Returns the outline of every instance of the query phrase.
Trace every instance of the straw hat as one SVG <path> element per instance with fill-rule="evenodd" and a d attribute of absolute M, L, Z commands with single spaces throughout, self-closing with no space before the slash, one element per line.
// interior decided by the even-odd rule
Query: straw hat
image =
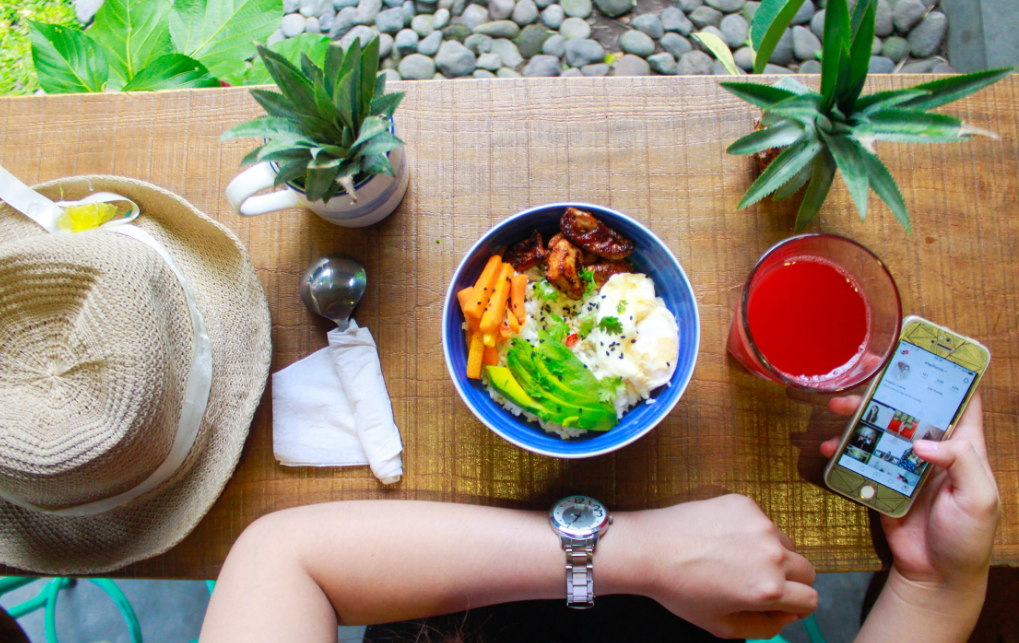
<path fill-rule="evenodd" d="M 4 203 L 0 207 L 0 564 L 61 576 L 101 573 L 165 552 L 191 532 L 219 496 L 235 468 L 268 376 L 271 355 L 269 314 L 265 297 L 245 249 L 231 232 L 173 194 L 141 181 L 107 176 L 86 176 L 46 183 L 34 189 L 53 200 L 76 200 L 96 191 L 113 192 L 135 201 L 142 211 L 135 224 L 159 242 L 181 274 L 185 287 L 156 249 L 116 232 L 103 230 L 53 235 Z M 190 411 L 197 430 L 161 483 L 112 509 L 103 507 L 136 493 L 171 461 L 179 428 Z M 190 376 L 201 345 L 210 349 L 212 366 L 207 405 L 197 404 Z M 188 290 L 199 316 L 189 309 Z M 198 320 L 204 321 L 205 341 Z"/>

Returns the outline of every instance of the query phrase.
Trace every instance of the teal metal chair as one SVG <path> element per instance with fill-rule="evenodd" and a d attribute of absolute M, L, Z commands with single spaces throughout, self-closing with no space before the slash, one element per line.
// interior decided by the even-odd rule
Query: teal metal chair
<path fill-rule="evenodd" d="M 812 615 L 803 620 L 805 628 L 811 643 L 826 643 L 820 631 L 815 618 Z M 790 643 L 780 635 L 771 639 L 765 640 L 752 640 L 748 639 L 746 643 Z"/>
<path fill-rule="evenodd" d="M 17 619 L 41 609 L 44 610 L 44 630 L 47 643 L 59 643 L 56 632 L 55 615 L 56 605 L 60 590 L 75 585 L 77 581 L 70 578 L 60 577 L 47 580 L 35 597 L 7 610 L 11 617 Z M 142 643 L 142 635 L 137 616 L 123 592 L 109 579 L 85 579 L 98 587 L 112 599 L 126 621 L 132 643 Z M 43 579 L 32 577 L 0 577 L 0 596 L 14 590 Z"/>

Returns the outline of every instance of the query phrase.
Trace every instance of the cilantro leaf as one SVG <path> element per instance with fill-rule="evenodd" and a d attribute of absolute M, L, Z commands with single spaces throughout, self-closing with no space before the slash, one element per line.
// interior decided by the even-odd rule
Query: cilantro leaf
<path fill-rule="evenodd" d="M 581 318 L 578 330 L 578 334 L 581 339 L 585 339 L 592 331 L 595 325 L 594 316 L 588 315 Z"/>
<path fill-rule="evenodd" d="M 597 291 L 598 289 L 593 272 L 585 268 L 580 274 L 581 281 L 586 284 L 584 293 L 582 298 L 586 298 L 593 292 Z"/>
<path fill-rule="evenodd" d="M 618 317 L 609 316 L 604 318 L 598 322 L 598 328 L 609 334 L 621 334 L 623 329 Z"/>
<path fill-rule="evenodd" d="M 621 300 L 615 309 L 618 314 L 623 314 L 626 310 L 628 303 L 626 300 Z"/>
<path fill-rule="evenodd" d="M 598 397 L 601 402 L 610 402 L 614 400 L 617 394 L 617 391 L 623 380 L 619 377 L 609 377 L 601 380 L 599 383 Z"/>
<path fill-rule="evenodd" d="M 535 297 L 542 301 L 558 301 L 558 290 L 544 278 L 535 284 L 533 292 Z"/>

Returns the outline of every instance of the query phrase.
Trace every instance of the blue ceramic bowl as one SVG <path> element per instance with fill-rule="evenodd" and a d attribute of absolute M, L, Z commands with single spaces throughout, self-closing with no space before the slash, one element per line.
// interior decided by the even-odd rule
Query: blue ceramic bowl
<path fill-rule="evenodd" d="M 473 246 L 454 273 L 443 308 L 442 331 L 444 357 L 452 380 L 463 401 L 479 420 L 504 439 L 531 452 L 559 458 L 585 458 L 612 452 L 642 437 L 667 416 L 676 405 L 691 379 L 697 356 L 700 337 L 699 314 L 692 287 L 677 259 L 660 239 L 638 222 L 618 212 L 600 206 L 581 203 L 558 203 L 535 207 L 511 216 L 494 227 Z M 653 404 L 639 404 L 626 413 L 618 425 L 607 432 L 589 432 L 583 437 L 566 440 L 542 430 L 537 424 L 513 415 L 494 402 L 479 381 L 466 378 L 467 348 L 463 325 L 464 320 L 455 293 L 474 284 L 494 251 L 526 238 L 537 228 L 546 241 L 559 229 L 559 220 L 567 207 L 572 206 L 590 212 L 606 224 L 634 242 L 637 249 L 628 259 L 637 271 L 647 274 L 653 279 L 657 294 L 676 317 L 680 335 L 679 362 L 669 386 L 663 386 L 652 393 Z"/>

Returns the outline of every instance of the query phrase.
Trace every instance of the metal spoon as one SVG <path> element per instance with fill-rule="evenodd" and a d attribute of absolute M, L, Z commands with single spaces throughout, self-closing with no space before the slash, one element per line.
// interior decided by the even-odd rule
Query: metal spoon
<path fill-rule="evenodd" d="M 365 268 L 359 261 L 345 254 L 333 254 L 321 258 L 312 263 L 303 274 L 300 284 L 300 296 L 304 304 L 313 312 L 335 322 L 341 331 L 348 329 L 351 315 L 364 294 L 367 282 Z"/>

